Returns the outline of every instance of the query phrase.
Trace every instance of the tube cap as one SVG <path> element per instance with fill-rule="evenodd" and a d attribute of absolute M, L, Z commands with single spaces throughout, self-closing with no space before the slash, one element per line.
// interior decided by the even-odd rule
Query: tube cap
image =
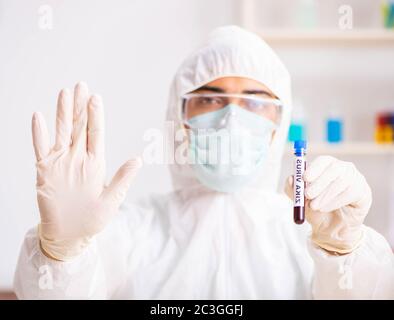
<path fill-rule="evenodd" d="M 307 144 L 305 140 L 298 140 L 294 141 L 294 149 L 306 149 Z"/>

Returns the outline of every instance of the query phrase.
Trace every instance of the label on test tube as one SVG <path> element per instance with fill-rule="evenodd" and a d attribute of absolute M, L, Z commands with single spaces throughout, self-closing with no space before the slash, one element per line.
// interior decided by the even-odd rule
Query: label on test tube
<path fill-rule="evenodd" d="M 302 156 L 296 156 L 295 158 L 294 179 L 294 207 L 304 207 L 304 194 L 305 184 L 303 179 L 303 175 L 305 170 L 306 161 L 305 163 L 305 158 L 302 154 Z"/>

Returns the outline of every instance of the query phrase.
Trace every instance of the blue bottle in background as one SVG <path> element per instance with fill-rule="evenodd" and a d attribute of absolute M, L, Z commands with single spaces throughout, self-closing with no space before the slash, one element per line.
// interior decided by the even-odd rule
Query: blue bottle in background
<path fill-rule="evenodd" d="M 327 142 L 332 143 L 338 143 L 343 141 L 343 121 L 341 117 L 335 116 L 337 117 L 331 117 L 327 118 L 326 125 L 326 136 Z"/>

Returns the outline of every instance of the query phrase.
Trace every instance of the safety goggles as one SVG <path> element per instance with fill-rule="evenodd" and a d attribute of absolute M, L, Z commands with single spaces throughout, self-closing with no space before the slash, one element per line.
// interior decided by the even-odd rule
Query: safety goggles
<path fill-rule="evenodd" d="M 231 104 L 234 104 L 254 114 L 272 121 L 276 124 L 280 123 L 282 111 L 282 104 L 280 100 L 272 98 L 264 98 L 252 95 L 244 94 L 237 94 L 215 93 L 206 94 L 190 93 L 182 96 L 182 120 L 184 124 L 191 126 L 189 120 L 195 117 L 220 110 Z"/>

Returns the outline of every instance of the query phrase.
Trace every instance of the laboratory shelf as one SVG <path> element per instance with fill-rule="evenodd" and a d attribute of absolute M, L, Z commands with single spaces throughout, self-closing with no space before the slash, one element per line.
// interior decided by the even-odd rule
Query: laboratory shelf
<path fill-rule="evenodd" d="M 377 144 L 373 142 L 346 142 L 342 143 L 335 144 L 321 143 L 309 143 L 307 149 L 307 153 L 310 155 L 346 155 L 350 156 L 355 155 L 366 155 L 364 156 L 372 155 L 387 155 L 394 156 L 394 144 L 389 144 L 385 145 Z M 287 146 L 287 154 L 293 154 L 293 146 L 289 143 Z"/>
<path fill-rule="evenodd" d="M 350 45 L 371 45 L 375 44 L 388 45 L 394 45 L 394 30 L 385 29 L 356 29 L 350 30 L 332 29 L 302 29 L 298 30 L 292 29 L 275 29 L 255 30 L 263 39 L 272 44 L 294 45 L 305 44 L 316 44 L 320 45 L 325 44 Z"/>

